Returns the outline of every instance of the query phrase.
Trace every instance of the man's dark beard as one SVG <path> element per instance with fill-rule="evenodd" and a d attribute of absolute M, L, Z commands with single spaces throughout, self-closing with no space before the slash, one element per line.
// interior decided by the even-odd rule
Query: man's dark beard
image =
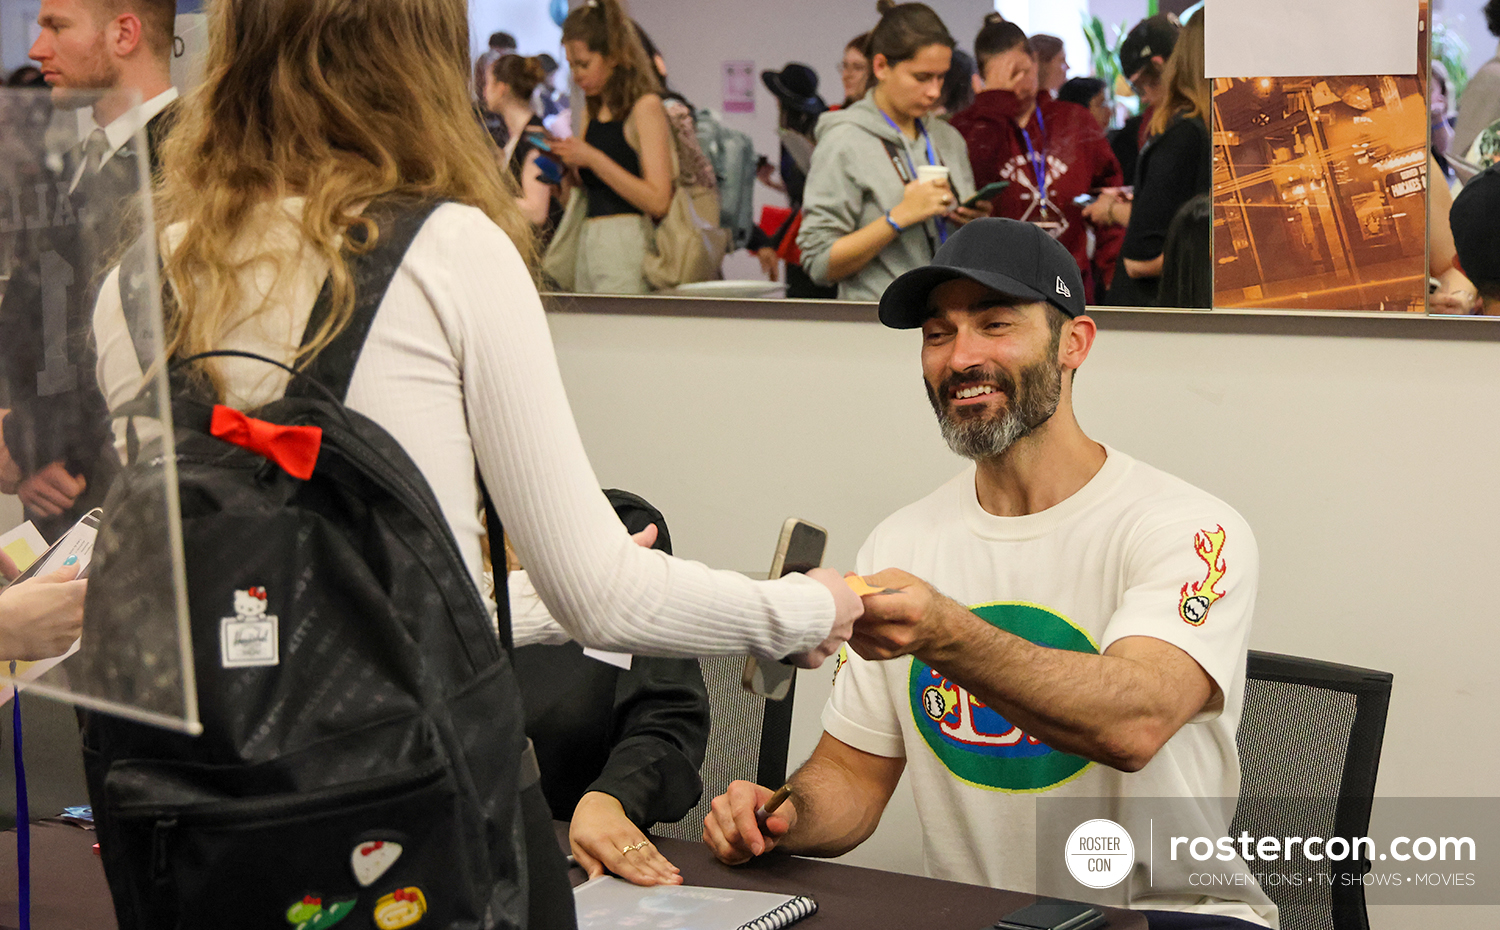
<path fill-rule="evenodd" d="M 1060 401 L 1062 372 L 1061 366 L 1043 359 L 1021 369 L 1021 385 L 1019 391 L 1012 377 L 999 368 L 950 374 L 936 390 L 924 379 L 929 400 L 937 416 L 944 439 L 956 454 L 977 461 L 999 458 L 1017 441 L 1033 432 L 1054 414 Z M 991 415 L 986 407 L 951 408 L 948 399 L 955 391 L 979 384 L 993 384 L 1006 398 L 1005 407 Z"/>

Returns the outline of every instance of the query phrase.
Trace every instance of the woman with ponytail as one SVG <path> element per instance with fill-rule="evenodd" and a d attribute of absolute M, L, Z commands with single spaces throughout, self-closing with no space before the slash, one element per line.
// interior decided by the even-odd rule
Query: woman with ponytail
<path fill-rule="evenodd" d="M 529 102 L 535 90 L 547 77 L 546 71 L 539 57 L 524 58 L 517 55 L 505 55 L 491 65 L 485 89 L 486 108 L 501 117 L 507 129 L 507 142 L 502 151 L 502 161 L 521 191 L 517 201 L 522 213 L 539 231 L 541 240 L 545 243 L 561 218 L 562 208 L 555 191 L 559 167 L 538 145 L 538 139 L 550 148 L 549 133 Z M 543 167 L 549 167 L 552 178 L 544 177 Z"/>
<path fill-rule="evenodd" d="M 587 220 L 579 242 L 574 288 L 580 292 L 637 294 L 649 291 L 643 268 L 653 237 L 653 223 L 669 211 L 673 192 L 671 156 L 672 133 L 660 94 L 660 83 L 634 28 L 619 0 L 591 0 L 570 12 L 563 25 L 563 45 L 575 82 L 585 95 L 587 106 L 580 134 L 553 144 L 556 154 L 575 170 L 587 198 Z"/>
<path fill-rule="evenodd" d="M 925 4 L 882 1 L 877 6 L 883 17 L 870 35 L 869 49 L 875 85 L 865 97 L 843 110 L 824 115 L 817 124 L 817 139 L 804 197 L 804 218 L 797 240 L 805 269 L 816 284 L 838 283 L 839 299 L 876 301 L 896 276 L 927 263 L 950 232 L 969 220 L 988 213 L 988 204 L 975 211 L 959 205 L 975 192 L 968 154 L 962 136 L 944 121 L 926 118 L 940 98 L 955 42 L 938 16 Z M 947 180 L 918 180 L 919 167 L 946 167 Z"/>

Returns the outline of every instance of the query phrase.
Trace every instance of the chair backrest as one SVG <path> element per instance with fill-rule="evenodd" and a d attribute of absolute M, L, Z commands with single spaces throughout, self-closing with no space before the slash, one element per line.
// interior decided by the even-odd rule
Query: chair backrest
<path fill-rule="evenodd" d="M 1237 736 L 1242 776 L 1240 799 L 1228 835 L 1235 837 L 1245 830 L 1253 836 L 1343 837 L 1347 842 L 1367 835 L 1393 676 L 1389 673 L 1307 659 L 1253 651 L 1249 653 L 1244 709 Z M 1279 906 L 1281 930 L 1368 930 L 1363 883 L 1343 881 L 1341 875 L 1364 876 L 1371 864 L 1362 857 L 1306 864 L 1321 867 L 1331 880 L 1289 885 L 1263 883 L 1264 892 Z"/>
<path fill-rule="evenodd" d="M 746 691 L 741 686 L 744 661 L 743 657 L 713 657 L 700 660 L 710 702 L 711 729 L 700 774 L 703 782 L 703 794 L 697 806 L 676 823 L 655 825 L 652 833 L 694 841 L 701 838 L 704 820 L 714 797 L 724 793 L 732 780 L 743 779 L 776 789 L 785 781 L 795 684 L 785 700 L 771 701 Z"/>

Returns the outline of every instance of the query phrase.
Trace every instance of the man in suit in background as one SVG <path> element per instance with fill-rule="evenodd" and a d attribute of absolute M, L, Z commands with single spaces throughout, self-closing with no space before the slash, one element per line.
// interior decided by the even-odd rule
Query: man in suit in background
<path fill-rule="evenodd" d="M 135 210 L 142 174 L 136 136 L 144 128 L 148 140 L 149 178 L 157 170 L 159 146 L 170 126 L 175 91 L 170 80 L 176 0 L 43 0 L 38 17 L 40 33 L 30 52 L 51 89 L 54 107 L 77 110 L 79 145 L 70 150 L 43 189 L 50 200 L 32 207 L 53 217 L 51 225 L 19 231 L 3 246 L 14 251 L 13 273 L 0 305 L 0 373 L 7 387 L 9 409 L 0 411 L 0 492 L 16 494 L 45 537 L 55 539 L 83 513 L 101 502 L 116 464 L 110 451 L 107 411 L 95 385 L 91 325 L 94 296 L 104 271 L 118 259 L 121 244 L 139 232 Z"/>

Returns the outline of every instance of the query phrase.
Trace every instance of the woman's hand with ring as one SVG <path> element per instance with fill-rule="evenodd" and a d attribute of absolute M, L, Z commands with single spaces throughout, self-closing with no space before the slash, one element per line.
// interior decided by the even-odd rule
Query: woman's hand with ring
<path fill-rule="evenodd" d="M 570 824 L 569 837 L 571 850 L 577 863 L 593 878 L 603 874 L 606 870 L 637 885 L 682 884 L 682 879 L 679 872 L 643 834 L 641 829 L 628 818 L 618 800 L 612 796 L 601 792 L 588 792 L 579 801 Z"/>
<path fill-rule="evenodd" d="M 951 190 L 944 181 L 912 181 L 906 185 L 902 201 L 890 211 L 892 218 L 904 228 L 924 222 L 929 219 L 947 213 L 952 202 Z"/>

